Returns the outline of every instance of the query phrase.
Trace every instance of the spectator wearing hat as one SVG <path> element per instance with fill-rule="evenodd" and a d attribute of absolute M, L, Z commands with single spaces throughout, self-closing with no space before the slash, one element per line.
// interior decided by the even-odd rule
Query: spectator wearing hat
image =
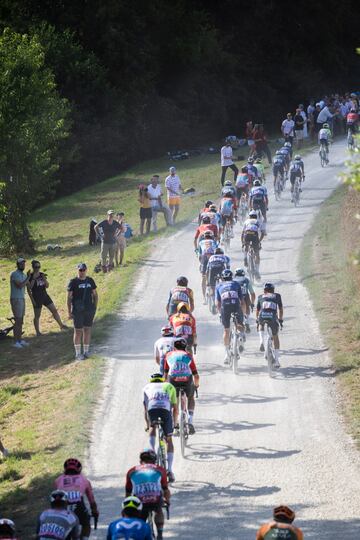
<path fill-rule="evenodd" d="M 172 166 L 168 169 L 170 173 L 165 180 L 165 185 L 167 190 L 167 194 L 168 202 L 171 214 L 172 222 L 174 224 L 179 211 L 179 208 L 181 200 L 181 193 L 182 189 L 181 182 L 179 177 L 176 173 L 176 168 Z"/>
<path fill-rule="evenodd" d="M 162 199 L 163 193 L 160 184 L 159 179 L 159 175 L 156 174 L 152 176 L 149 186 L 148 184 L 148 194 L 151 202 L 152 210 L 152 217 L 153 231 L 157 233 L 157 215 L 159 212 L 164 214 L 165 221 L 167 226 L 172 225 L 172 215 L 168 206 L 164 203 Z"/>
<path fill-rule="evenodd" d="M 15 340 L 14 347 L 20 349 L 21 349 L 29 345 L 29 343 L 22 339 L 23 320 L 25 315 L 25 289 L 29 281 L 29 272 L 27 276 L 24 272 L 26 260 L 23 258 L 18 258 L 16 262 L 17 269 L 10 274 L 10 302 L 15 322 L 13 331 Z"/>
<path fill-rule="evenodd" d="M 121 228 L 120 224 L 114 219 L 115 212 L 112 210 L 108 210 L 107 214 L 107 218 L 94 226 L 95 233 L 101 235 L 101 260 L 103 273 L 114 268 L 114 260 L 116 245 L 116 240 L 117 236 L 120 232 Z"/>
<path fill-rule="evenodd" d="M 221 165 L 222 169 L 221 180 L 221 184 L 223 187 L 224 183 L 227 169 L 230 168 L 234 173 L 234 184 L 236 181 L 239 170 L 233 161 L 233 150 L 230 141 L 226 138 L 225 145 L 221 149 Z"/>
<path fill-rule="evenodd" d="M 147 187 L 142 184 L 139 187 L 139 192 L 138 201 L 140 205 L 140 235 L 149 234 L 151 225 L 152 213 L 151 202 Z M 145 234 L 144 231 L 144 226 L 145 228 Z"/>
<path fill-rule="evenodd" d="M 281 125 L 281 130 L 284 138 L 286 142 L 291 142 L 289 143 L 293 144 L 294 134 L 294 128 L 295 124 L 291 113 L 287 113 L 287 117 L 283 121 Z"/>
<path fill-rule="evenodd" d="M 68 293 L 67 298 L 67 305 L 69 318 L 73 320 L 74 328 L 74 337 L 73 339 L 75 351 L 75 360 L 83 360 L 89 357 L 89 351 L 91 336 L 91 330 L 97 307 L 98 301 L 98 296 L 95 282 L 92 277 L 87 276 L 87 267 L 85 263 L 81 263 L 77 265 L 78 273 L 77 277 L 70 280 L 67 289 Z M 83 345 L 83 351 L 80 349 Z"/>
<path fill-rule="evenodd" d="M 37 336 L 41 336 L 40 327 L 40 319 L 42 308 L 44 305 L 51 313 L 61 329 L 67 329 L 67 326 L 62 321 L 53 301 L 47 291 L 49 285 L 46 274 L 40 271 L 41 265 L 39 261 L 34 260 L 31 262 L 32 268 L 32 272 L 28 273 L 29 279 L 27 286 L 28 293 L 34 308 L 34 325 Z"/>

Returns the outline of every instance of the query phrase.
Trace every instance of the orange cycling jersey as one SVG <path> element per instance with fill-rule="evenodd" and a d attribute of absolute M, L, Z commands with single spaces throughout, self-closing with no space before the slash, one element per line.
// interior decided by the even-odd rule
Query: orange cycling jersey
<path fill-rule="evenodd" d="M 188 336 L 196 337 L 196 322 L 194 317 L 189 313 L 177 313 L 170 317 L 170 323 L 174 330 L 175 336 L 183 336 L 190 337 Z"/>
<path fill-rule="evenodd" d="M 206 230 L 207 231 L 212 231 L 214 234 L 215 239 L 218 235 L 218 229 L 217 225 L 213 224 L 209 223 L 211 224 L 203 224 L 198 227 L 195 236 L 195 240 L 200 236 L 204 234 Z"/>
<path fill-rule="evenodd" d="M 298 528 L 290 524 L 279 522 L 273 521 L 269 523 L 262 526 L 257 533 L 256 540 L 303 540 L 303 535 L 302 531 Z"/>

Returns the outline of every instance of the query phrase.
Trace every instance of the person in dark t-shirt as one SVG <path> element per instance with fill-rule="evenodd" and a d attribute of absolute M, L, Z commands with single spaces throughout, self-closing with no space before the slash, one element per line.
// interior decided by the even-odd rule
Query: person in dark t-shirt
<path fill-rule="evenodd" d="M 116 247 L 117 236 L 121 233 L 121 226 L 118 221 L 114 220 L 114 216 L 115 212 L 112 210 L 108 210 L 107 215 L 107 219 L 102 221 L 94 226 L 94 231 L 101 236 L 101 255 L 102 267 L 103 273 L 114 268 L 114 258 Z"/>
<path fill-rule="evenodd" d="M 73 319 L 74 325 L 74 338 L 75 360 L 83 360 L 89 357 L 89 350 L 91 335 L 91 329 L 97 306 L 98 298 L 95 281 L 86 275 L 87 267 L 85 263 L 80 263 L 78 266 L 78 277 L 71 279 L 67 288 L 68 294 L 67 303 L 69 318 Z M 81 344 L 83 344 L 83 354 L 81 351 Z"/>

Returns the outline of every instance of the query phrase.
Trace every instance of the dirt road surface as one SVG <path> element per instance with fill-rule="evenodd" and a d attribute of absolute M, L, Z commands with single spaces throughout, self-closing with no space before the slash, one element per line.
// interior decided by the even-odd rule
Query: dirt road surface
<path fill-rule="evenodd" d="M 192 244 L 195 223 L 168 239 L 161 239 L 139 273 L 136 286 L 129 292 L 127 305 L 123 307 L 112 337 L 101 351 L 108 359 L 103 392 L 98 408 L 87 467 L 93 482 L 101 513 L 101 526 L 93 538 L 105 538 L 106 524 L 119 516 L 126 470 L 138 462 L 139 451 L 148 443 L 144 428 L 141 390 L 156 367 L 152 359 L 152 347 L 165 320 L 164 311 L 168 293 L 178 275 L 185 274 L 195 291 L 195 314 L 198 323 L 199 345 L 197 359 L 201 380 L 195 415 L 196 434 L 191 438 L 186 459 L 182 459 L 177 440 L 174 470 L 177 479 L 172 489 L 171 520 L 166 524 L 165 537 L 170 539 L 254 539 L 258 526 L 269 518 L 274 505 L 286 503 L 295 509 L 306 538 L 321 540 L 356 538 L 360 537 L 360 488 L 358 455 L 336 409 L 336 385 L 326 346 L 321 337 L 308 294 L 296 271 L 301 241 L 320 205 L 339 183 L 337 176 L 344 167 L 345 143 L 337 143 L 331 148 L 331 164 L 322 170 L 316 151 L 305 158 L 306 176 L 300 208 L 290 204 L 289 187 L 279 203 L 271 196 L 267 239 L 263 243 L 261 271 L 263 281 L 272 280 L 283 298 L 285 308 L 284 329 L 281 333 L 281 369 L 275 378 L 270 379 L 253 324 L 236 376 L 223 365 L 222 329 L 217 316 L 212 316 L 202 303 L 199 271 Z M 238 224 L 231 249 L 232 269 L 243 264 Z"/>

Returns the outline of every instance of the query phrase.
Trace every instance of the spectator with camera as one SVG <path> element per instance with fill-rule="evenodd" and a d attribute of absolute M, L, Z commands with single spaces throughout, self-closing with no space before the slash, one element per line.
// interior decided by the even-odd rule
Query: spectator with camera
<path fill-rule="evenodd" d="M 139 192 L 138 201 L 140 205 L 140 235 L 149 234 L 150 230 L 151 223 L 152 217 L 152 212 L 150 196 L 149 197 L 148 189 L 145 185 L 141 184 L 139 187 Z M 145 228 L 145 234 L 144 231 L 144 226 Z"/>

